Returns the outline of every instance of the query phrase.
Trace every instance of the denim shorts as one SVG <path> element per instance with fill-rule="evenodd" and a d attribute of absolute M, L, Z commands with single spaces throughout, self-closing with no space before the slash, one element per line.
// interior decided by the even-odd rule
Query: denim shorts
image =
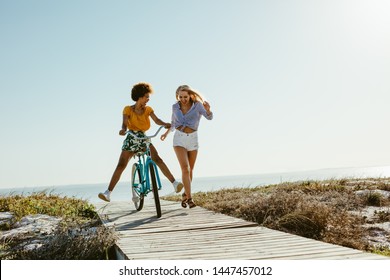
<path fill-rule="evenodd" d="M 188 151 L 191 151 L 196 150 L 199 148 L 197 131 L 190 133 L 185 133 L 178 130 L 176 130 L 174 136 L 173 141 L 173 145 L 174 147 L 179 146 L 184 148 Z"/>
<path fill-rule="evenodd" d="M 134 135 L 128 134 L 127 135 L 123 143 L 122 150 L 123 150 L 136 153 L 139 152 L 146 151 L 148 141 L 150 144 L 150 139 L 138 139 L 133 136 Z M 136 135 L 138 137 L 145 137 L 145 133 L 140 131 L 137 132 L 133 131 L 131 132 Z"/>

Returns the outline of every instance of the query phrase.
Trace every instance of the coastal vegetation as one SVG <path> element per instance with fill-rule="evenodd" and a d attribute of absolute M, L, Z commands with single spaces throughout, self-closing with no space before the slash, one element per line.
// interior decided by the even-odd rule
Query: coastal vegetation
<path fill-rule="evenodd" d="M 0 225 L 1 234 L 0 253 L 0 259 L 47 260 L 75 260 L 98 259 L 106 259 L 110 258 L 110 249 L 114 245 L 117 238 L 114 229 L 107 228 L 102 225 L 93 205 L 84 200 L 67 197 L 62 197 L 44 192 L 27 195 L 16 195 L 0 196 L 0 212 L 4 213 L 8 213 L 8 219 L 2 221 Z M 30 223 L 27 230 L 17 230 L 19 226 L 28 224 L 26 218 L 29 218 Z M 40 228 L 38 222 L 46 222 Z M 17 231 L 10 235 L 12 230 Z M 38 217 L 35 221 L 33 217 Z"/>
<path fill-rule="evenodd" d="M 372 179 L 349 179 L 318 181 L 289 182 L 273 185 L 250 188 L 223 189 L 218 191 L 208 192 L 200 192 L 192 194 L 195 202 L 200 206 L 210 210 L 254 222 L 266 227 L 326 242 L 356 249 L 390 256 L 390 179 L 382 178 Z M 164 199 L 178 201 L 181 197 L 176 195 L 164 197 Z"/>

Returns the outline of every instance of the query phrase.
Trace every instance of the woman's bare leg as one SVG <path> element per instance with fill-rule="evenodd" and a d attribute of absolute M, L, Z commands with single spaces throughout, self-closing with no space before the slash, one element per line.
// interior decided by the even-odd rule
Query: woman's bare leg
<path fill-rule="evenodd" d="M 191 192 L 192 173 L 192 169 L 195 163 L 197 152 L 198 151 L 193 151 L 189 152 L 184 148 L 179 146 L 175 146 L 174 149 L 181 168 L 182 174 L 182 181 L 184 186 L 185 192 L 186 195 L 188 199 L 192 197 Z"/>
<path fill-rule="evenodd" d="M 118 163 L 110 181 L 108 189 L 109 191 L 113 191 L 123 172 L 127 166 L 128 163 L 130 159 L 134 154 L 133 152 L 122 150 Z"/>
<path fill-rule="evenodd" d="M 193 176 L 193 172 L 195 165 L 196 160 L 198 152 L 198 150 L 192 150 L 194 151 L 189 151 L 187 152 L 189 165 L 190 169 L 190 179 L 192 183 Z"/>
<path fill-rule="evenodd" d="M 153 145 L 150 145 L 151 158 L 156 164 L 162 172 L 167 179 L 172 183 L 176 180 L 175 179 L 174 177 L 167 166 L 164 161 L 160 158 L 156 149 Z"/>

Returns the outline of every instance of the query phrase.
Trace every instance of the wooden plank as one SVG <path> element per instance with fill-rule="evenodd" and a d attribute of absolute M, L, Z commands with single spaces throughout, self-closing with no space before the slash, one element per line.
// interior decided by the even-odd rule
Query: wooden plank
<path fill-rule="evenodd" d="M 144 210 L 137 212 L 131 202 L 124 201 L 107 203 L 96 203 L 99 215 L 106 226 L 114 226 L 120 237 L 117 243 L 118 249 L 118 255 L 126 259 L 296 259 L 385 259 L 390 260 L 390 258 L 322 242 L 270 229 L 260 226 L 255 223 L 209 211 L 200 207 L 189 209 L 183 209 L 178 202 L 161 201 L 163 217 L 157 219 L 153 201 L 149 199 L 145 201 Z"/>

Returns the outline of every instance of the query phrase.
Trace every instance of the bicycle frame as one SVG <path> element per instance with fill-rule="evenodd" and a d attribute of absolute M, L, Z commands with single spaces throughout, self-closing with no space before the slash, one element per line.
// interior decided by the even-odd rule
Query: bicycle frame
<path fill-rule="evenodd" d="M 141 211 L 143 207 L 144 199 L 148 193 L 153 192 L 154 199 L 158 218 L 161 217 L 161 208 L 158 191 L 161 190 L 162 186 L 158 170 L 156 163 L 152 159 L 150 153 L 150 147 L 151 143 L 150 141 L 146 141 L 146 150 L 138 152 L 133 156 L 138 157 L 138 161 L 133 164 L 131 182 L 131 186 L 133 197 L 132 199 L 135 205 L 137 211 Z M 131 134 L 134 138 L 142 140 L 147 140 L 156 136 L 163 127 L 162 125 L 154 135 L 150 136 L 142 137 L 135 135 L 130 131 L 126 133 Z"/>
<path fill-rule="evenodd" d="M 138 167 L 140 174 L 141 180 L 140 181 L 141 186 L 139 189 L 139 194 L 141 194 L 145 196 L 150 192 L 152 191 L 150 182 L 149 169 L 150 163 L 154 166 L 156 173 L 156 178 L 158 186 L 158 189 L 161 190 L 162 186 L 158 170 L 156 163 L 152 160 L 150 155 L 149 144 L 147 144 L 147 150 L 144 152 L 137 153 L 134 157 L 138 156 Z"/>

